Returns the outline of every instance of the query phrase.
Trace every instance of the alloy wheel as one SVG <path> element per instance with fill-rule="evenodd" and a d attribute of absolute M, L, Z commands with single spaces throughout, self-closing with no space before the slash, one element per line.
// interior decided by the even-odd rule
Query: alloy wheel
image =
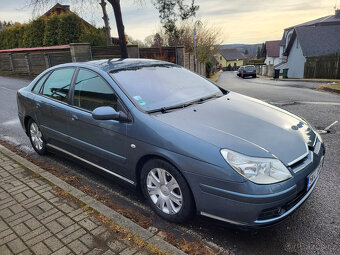
<path fill-rule="evenodd" d="M 148 174 L 146 179 L 147 185 L 147 190 L 150 197 L 152 201 L 163 213 L 168 214 L 177 214 L 181 210 L 182 206 L 183 199 L 182 192 L 178 183 L 176 179 L 167 171 L 161 168 L 153 168 Z"/>
<path fill-rule="evenodd" d="M 30 133 L 31 140 L 34 147 L 39 151 L 43 149 L 43 143 L 44 143 L 42 138 L 42 134 L 38 126 L 35 122 L 32 122 L 29 129 Z"/>

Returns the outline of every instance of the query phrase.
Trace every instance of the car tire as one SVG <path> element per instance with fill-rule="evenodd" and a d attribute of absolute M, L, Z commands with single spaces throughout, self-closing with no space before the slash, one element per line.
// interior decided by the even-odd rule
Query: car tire
<path fill-rule="evenodd" d="M 141 171 L 141 188 L 143 193 L 153 210 L 161 217 L 169 221 L 177 223 L 182 223 L 187 221 L 193 216 L 195 209 L 194 200 L 190 189 L 186 181 L 179 171 L 171 164 L 166 161 L 159 159 L 152 159 L 145 163 Z"/>
<path fill-rule="evenodd" d="M 33 148 L 39 155 L 45 155 L 47 154 L 46 143 L 41 131 L 37 123 L 32 119 L 31 118 L 28 122 L 27 131 L 28 129 L 28 135 Z"/>
<path fill-rule="evenodd" d="M 258 76 L 254 75 L 251 77 L 255 78 Z"/>

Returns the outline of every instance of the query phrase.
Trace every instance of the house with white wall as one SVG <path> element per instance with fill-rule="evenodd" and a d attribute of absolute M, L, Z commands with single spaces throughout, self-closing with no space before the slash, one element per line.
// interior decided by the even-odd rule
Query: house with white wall
<path fill-rule="evenodd" d="M 304 78 L 304 68 L 306 60 L 306 57 L 326 55 L 340 52 L 340 10 L 336 10 L 334 15 L 327 16 L 291 27 L 285 29 L 280 44 L 280 64 L 274 65 L 274 69 L 288 69 L 288 78 Z"/>
<path fill-rule="evenodd" d="M 280 63 L 280 40 L 275 40 L 277 41 L 266 41 L 265 44 L 266 54 L 266 58 L 264 62 L 267 65 L 274 65 L 274 66 Z"/>

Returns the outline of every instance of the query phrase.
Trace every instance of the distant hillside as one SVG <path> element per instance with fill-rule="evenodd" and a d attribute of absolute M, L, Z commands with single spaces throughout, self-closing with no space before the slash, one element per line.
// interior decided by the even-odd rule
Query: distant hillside
<path fill-rule="evenodd" d="M 243 54 L 247 49 L 250 56 L 255 57 L 256 57 L 257 52 L 257 48 L 262 46 L 262 44 L 223 44 L 225 45 L 220 45 L 221 49 L 230 48 L 236 48 L 240 50 Z"/>

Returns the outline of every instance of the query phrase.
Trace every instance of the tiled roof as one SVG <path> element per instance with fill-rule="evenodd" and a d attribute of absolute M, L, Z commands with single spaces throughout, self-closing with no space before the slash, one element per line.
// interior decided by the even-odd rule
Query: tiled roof
<path fill-rule="evenodd" d="M 70 47 L 70 45 L 59 45 L 55 46 L 40 47 L 26 48 L 18 48 L 10 49 L 0 50 L 1 53 L 8 52 L 13 52 L 30 51 L 39 51 L 50 50 L 54 50 L 69 49 Z"/>
<path fill-rule="evenodd" d="M 231 60 L 235 60 L 239 59 L 241 60 L 245 59 L 245 58 L 244 54 L 239 51 L 239 50 L 235 48 L 236 49 L 222 49 L 221 48 L 220 53 L 226 60 L 230 61 Z"/>
<path fill-rule="evenodd" d="M 299 27 L 295 28 L 298 40 L 301 46 L 304 56 L 317 56 L 336 53 L 339 52 L 340 54 L 340 25 L 333 25 L 329 26 L 317 26 Z"/>
<path fill-rule="evenodd" d="M 334 15 L 325 16 L 320 18 L 303 23 L 289 27 L 284 30 L 285 31 L 281 40 L 280 45 L 283 46 L 287 43 L 286 42 L 285 32 L 293 29 L 298 27 L 317 26 L 339 25 L 340 25 L 340 10 L 336 10 L 336 14 Z"/>
<path fill-rule="evenodd" d="M 269 57 L 279 57 L 280 51 L 280 40 L 276 40 L 274 41 L 268 41 L 265 43 L 266 49 L 266 55 Z"/>

